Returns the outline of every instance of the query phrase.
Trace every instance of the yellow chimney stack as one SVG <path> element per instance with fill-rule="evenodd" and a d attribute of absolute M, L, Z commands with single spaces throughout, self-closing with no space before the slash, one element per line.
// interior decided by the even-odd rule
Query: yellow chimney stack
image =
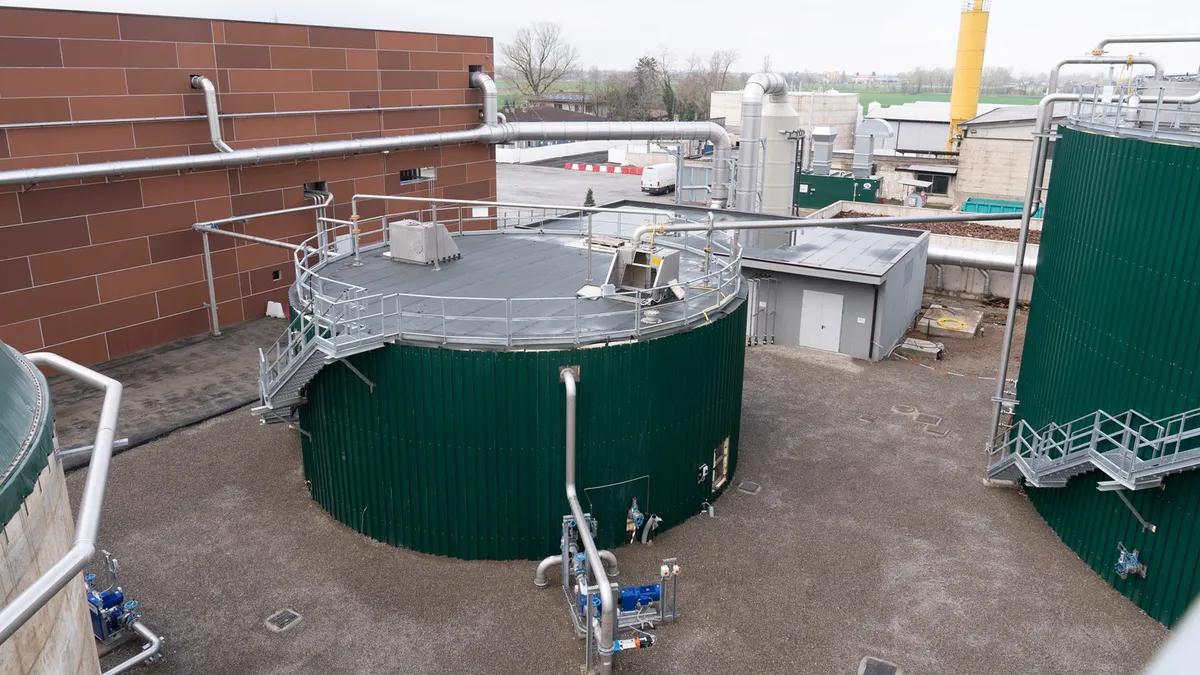
<path fill-rule="evenodd" d="M 959 36 L 950 107 L 950 130 L 946 150 L 954 150 L 960 137 L 959 124 L 977 115 L 980 92 L 990 6 L 990 0 L 963 0 Z"/>

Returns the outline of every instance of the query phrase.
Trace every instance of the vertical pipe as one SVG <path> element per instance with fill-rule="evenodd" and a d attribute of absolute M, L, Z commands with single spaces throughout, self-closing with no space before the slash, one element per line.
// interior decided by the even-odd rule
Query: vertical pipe
<path fill-rule="evenodd" d="M 600 656 L 599 675 L 610 675 L 612 671 L 615 604 L 612 588 L 592 536 L 577 495 L 575 480 L 576 458 L 576 406 L 577 392 L 575 371 L 568 367 L 563 367 L 560 372 L 566 395 L 566 434 L 565 438 L 566 458 L 566 493 L 572 514 L 577 523 L 580 540 L 583 545 L 589 566 L 598 587 L 601 600 L 601 617 L 598 649 Z"/>
<path fill-rule="evenodd" d="M 193 75 L 190 79 L 192 88 L 202 90 L 205 100 L 206 113 L 210 136 L 210 140 L 214 147 L 221 153 L 232 153 L 233 149 L 223 141 L 220 123 L 217 95 L 213 83 L 206 77 L 202 75 Z"/>
<path fill-rule="evenodd" d="M 209 305 L 213 336 L 220 336 L 219 323 L 214 281 L 211 260 L 211 253 L 210 249 L 209 236 L 207 232 L 202 232 L 202 240 L 205 269 L 209 298 Z"/>

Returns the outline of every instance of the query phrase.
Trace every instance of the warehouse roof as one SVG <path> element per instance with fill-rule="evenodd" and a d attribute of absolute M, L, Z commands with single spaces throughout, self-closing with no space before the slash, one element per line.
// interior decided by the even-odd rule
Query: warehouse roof
<path fill-rule="evenodd" d="M 922 101 L 914 102 L 877 108 L 869 111 L 865 117 L 896 121 L 904 121 L 938 123 L 950 123 L 950 102 Z M 989 112 L 998 108 L 1010 107 L 998 104 L 981 104 L 977 105 L 979 110 Z"/>
<path fill-rule="evenodd" d="M 1037 114 L 1038 105 L 1023 105 L 1021 106 L 1004 106 L 995 108 L 982 113 L 962 123 L 963 126 L 973 126 L 989 124 L 1035 122 Z M 1072 104 L 1068 102 L 1059 102 L 1054 104 L 1053 119 L 1059 119 L 1065 117 L 1068 113 Z"/>
<path fill-rule="evenodd" d="M 907 253 L 927 240 L 928 232 L 874 226 L 846 227 L 813 226 L 796 229 L 792 245 L 771 249 L 746 249 L 743 258 L 743 265 L 748 268 L 763 269 L 878 284 L 886 273 Z"/>

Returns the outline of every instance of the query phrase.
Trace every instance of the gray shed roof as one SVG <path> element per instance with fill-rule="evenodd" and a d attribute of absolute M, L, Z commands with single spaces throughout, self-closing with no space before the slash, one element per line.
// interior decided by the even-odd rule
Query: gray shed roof
<path fill-rule="evenodd" d="M 928 232 L 898 228 L 874 227 L 842 228 L 822 226 L 797 228 L 793 245 L 772 249 L 746 249 L 742 263 L 745 267 L 788 272 L 809 276 L 834 278 L 878 284 L 891 267 L 928 236 Z"/>

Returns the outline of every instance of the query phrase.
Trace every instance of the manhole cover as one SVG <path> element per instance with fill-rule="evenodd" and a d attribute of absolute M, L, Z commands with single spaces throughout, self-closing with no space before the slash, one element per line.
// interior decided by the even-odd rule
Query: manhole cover
<path fill-rule="evenodd" d="M 940 417 L 928 414 L 922 413 L 916 416 L 914 421 L 920 424 L 927 424 L 933 426 L 939 425 L 941 421 Z"/>
<path fill-rule="evenodd" d="M 872 657 L 865 657 L 860 663 L 858 670 L 858 675 L 903 675 L 903 671 L 896 666 L 895 664 Z"/>
<path fill-rule="evenodd" d="M 893 413 L 904 415 L 914 415 L 918 413 L 918 409 L 916 407 L 907 405 L 895 405 L 891 408 Z"/>
<path fill-rule="evenodd" d="M 750 495 L 756 495 L 761 489 L 760 484 L 750 481 L 742 481 L 737 488 L 739 492 Z"/>
<path fill-rule="evenodd" d="M 266 627 L 274 632 L 283 632 L 293 627 L 298 624 L 302 617 L 299 613 L 289 609 L 282 609 L 268 617 L 265 621 Z"/>
<path fill-rule="evenodd" d="M 924 428 L 925 432 L 936 437 L 944 437 L 948 435 L 949 431 L 948 429 L 931 425 L 926 425 Z"/>

